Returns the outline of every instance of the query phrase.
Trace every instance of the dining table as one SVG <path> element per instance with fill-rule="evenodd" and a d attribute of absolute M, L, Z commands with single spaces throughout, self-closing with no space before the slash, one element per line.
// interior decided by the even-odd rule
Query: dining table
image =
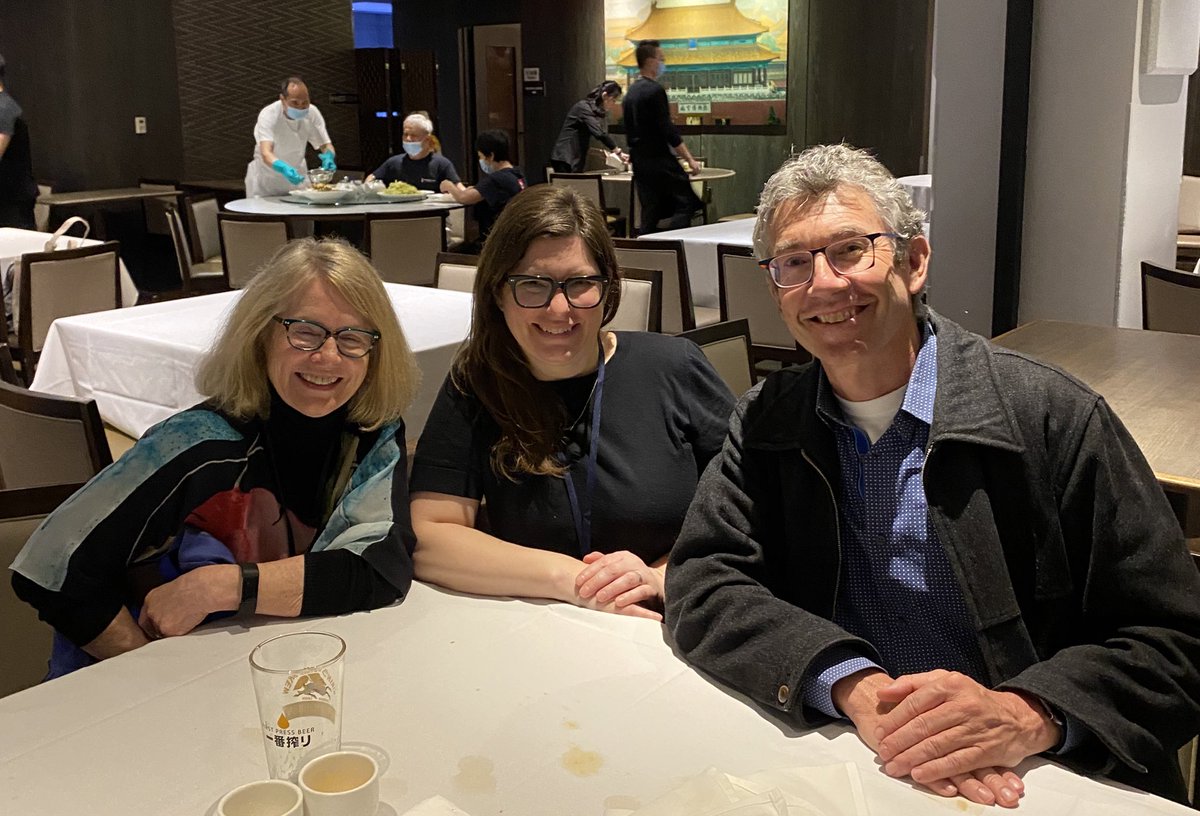
<path fill-rule="evenodd" d="M 717 246 L 722 243 L 748 248 L 752 247 L 755 219 L 739 219 L 653 233 L 642 237 L 649 240 L 678 240 L 683 242 L 684 252 L 694 305 L 713 308 L 719 307 L 719 292 Z"/>
<path fill-rule="evenodd" d="M 193 383 L 196 366 L 213 342 L 241 291 L 230 291 L 58 319 L 50 326 L 31 388 L 36 391 L 95 400 L 102 420 L 136 440 L 152 425 L 202 401 Z M 416 441 L 456 351 L 468 332 L 472 294 L 385 282 L 384 284 L 423 376 L 413 404 L 404 412 L 408 441 Z"/>
<path fill-rule="evenodd" d="M 280 216 L 290 220 L 326 221 L 331 220 L 361 220 L 368 214 L 422 211 L 434 212 L 455 210 L 464 207 L 446 193 L 434 193 L 419 201 L 386 201 L 378 200 L 364 203 L 340 201 L 328 204 L 309 203 L 292 196 L 266 196 L 236 199 L 225 204 L 224 208 L 231 212 L 250 214 Z"/>
<path fill-rule="evenodd" d="M 415 581 L 403 602 L 370 612 L 311 619 L 232 618 L 204 625 L 186 636 L 166 638 L 0 700 L 0 809 L 15 816 L 211 815 L 224 792 L 268 775 L 248 657 L 256 644 L 279 634 L 307 631 L 331 632 L 345 641 L 341 747 L 370 754 L 380 764 L 380 805 L 375 816 L 396 816 L 438 795 L 469 816 L 615 816 L 639 811 L 703 816 L 711 801 L 664 810 L 662 799 L 698 780 L 793 779 L 792 791 L 813 807 L 735 811 L 796 816 L 922 816 L 942 814 L 995 814 L 997 810 L 927 793 L 909 781 L 884 776 L 874 755 L 844 723 L 804 730 L 762 709 L 683 662 L 662 623 L 553 602 L 464 595 Z M 1016 768 L 1026 786 L 1020 816 L 1187 816 L 1188 808 L 1112 783 L 1081 776 L 1045 758 L 1030 758 Z"/>

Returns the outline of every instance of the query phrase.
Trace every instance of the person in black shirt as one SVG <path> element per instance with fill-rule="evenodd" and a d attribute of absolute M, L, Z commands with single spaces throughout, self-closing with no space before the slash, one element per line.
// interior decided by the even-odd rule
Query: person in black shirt
<path fill-rule="evenodd" d="M 504 131 L 495 129 L 482 131 L 477 138 L 476 147 L 480 169 L 484 175 L 474 187 L 465 187 L 459 182 L 441 181 L 441 191 L 449 194 L 459 203 L 466 205 L 475 204 L 473 212 L 479 228 L 478 244 L 482 244 L 488 236 L 495 221 L 510 200 L 526 187 L 525 179 L 520 169 L 512 165 L 509 159 L 509 142 Z"/>
<path fill-rule="evenodd" d="M 32 173 L 32 161 L 27 127 L 22 117 L 22 108 L 5 88 L 5 59 L 0 55 L 0 226 L 35 229 L 34 206 L 38 193 L 37 186 Z"/>
<path fill-rule="evenodd" d="M 515 198 L 499 218 L 481 257 L 476 278 L 471 330 L 430 413 L 413 461 L 411 514 L 418 541 L 414 562 L 417 577 L 455 590 L 490 595 L 549 598 L 604 611 L 660 619 L 666 557 L 678 533 L 701 472 L 719 451 L 734 397 L 697 346 L 685 339 L 650 333 L 605 331 L 620 304 L 620 274 L 602 212 L 573 189 L 541 184 Z M 476 527 L 485 501 L 488 532 Z"/>
<path fill-rule="evenodd" d="M 690 224 L 693 212 L 703 207 L 678 162 L 677 156 L 686 161 L 693 176 L 701 171 L 671 120 L 667 93 L 657 81 L 665 70 L 665 57 L 657 40 L 645 40 L 638 45 L 635 54 L 641 75 L 629 88 L 623 105 L 624 124 L 632 162 L 634 181 L 642 209 L 639 235 L 659 231 L 659 221 L 670 217 L 668 229 L 684 228 Z"/>
<path fill-rule="evenodd" d="M 389 184 L 399 180 L 423 190 L 438 192 L 443 181 L 459 182 L 459 177 L 452 162 L 437 151 L 432 122 L 427 115 L 418 112 L 409 115 L 403 122 L 403 154 L 391 157 L 367 177 L 367 181 L 377 179 Z"/>
<path fill-rule="evenodd" d="M 607 79 L 590 92 L 586 98 L 574 104 L 569 110 L 551 154 L 551 166 L 555 172 L 580 172 L 584 170 L 588 151 L 589 140 L 594 137 L 623 162 L 628 162 L 628 156 L 621 151 L 608 133 L 606 117 L 609 112 L 616 110 L 620 102 L 622 90 L 616 82 Z"/>

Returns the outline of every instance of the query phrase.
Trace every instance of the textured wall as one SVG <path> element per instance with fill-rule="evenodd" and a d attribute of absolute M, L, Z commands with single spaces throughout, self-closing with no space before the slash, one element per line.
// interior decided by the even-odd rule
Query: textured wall
<path fill-rule="evenodd" d="M 242 177 L 254 147 L 253 130 L 259 109 L 278 97 L 278 82 L 293 73 L 306 79 L 313 101 L 323 113 L 341 166 L 359 165 L 357 105 L 331 105 L 328 94 L 355 91 L 351 4 L 326 0 L 266 0 L 249 4 L 239 0 L 173 0 L 173 11 L 185 179 Z"/>

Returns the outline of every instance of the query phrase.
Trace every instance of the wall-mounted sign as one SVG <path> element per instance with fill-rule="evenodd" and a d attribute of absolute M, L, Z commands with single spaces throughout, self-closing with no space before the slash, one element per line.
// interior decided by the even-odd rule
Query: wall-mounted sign
<path fill-rule="evenodd" d="M 706 114 L 711 112 L 711 102 L 706 101 L 702 102 L 678 102 L 678 113 L 682 115 L 691 114 Z"/>
<path fill-rule="evenodd" d="M 527 83 L 532 82 L 536 82 L 540 80 L 540 67 L 523 67 L 523 80 Z"/>
<path fill-rule="evenodd" d="M 545 83 L 541 81 L 524 81 L 524 94 L 528 96 L 545 96 Z"/>

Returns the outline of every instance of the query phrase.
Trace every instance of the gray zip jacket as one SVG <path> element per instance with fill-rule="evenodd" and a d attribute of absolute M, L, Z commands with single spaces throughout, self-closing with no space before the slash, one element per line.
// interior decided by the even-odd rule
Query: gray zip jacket
<path fill-rule="evenodd" d="M 930 519 L 963 591 L 992 687 L 1026 690 L 1073 717 L 1095 737 L 1058 759 L 1082 772 L 1101 774 L 1180 801 L 1185 793 L 1175 751 L 1200 729 L 1200 581 L 1166 498 L 1131 436 L 1101 397 L 1061 370 L 997 346 L 930 312 L 938 338 L 937 391 L 923 477 Z M 838 507 L 839 464 L 833 434 L 815 412 L 819 362 L 778 372 L 745 394 L 734 411 L 725 445 L 703 475 L 670 559 L 666 581 L 666 623 L 688 661 L 796 725 L 816 725 L 826 717 L 801 703 L 800 684 L 813 660 L 831 647 L 844 644 L 883 664 L 874 647 L 831 622 L 840 574 Z"/>

